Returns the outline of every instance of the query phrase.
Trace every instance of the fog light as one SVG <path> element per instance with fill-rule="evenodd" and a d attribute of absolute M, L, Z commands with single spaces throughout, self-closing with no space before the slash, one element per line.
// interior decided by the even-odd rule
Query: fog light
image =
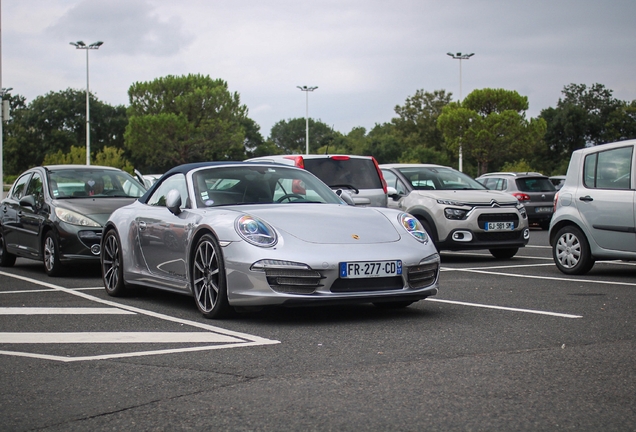
<path fill-rule="evenodd" d="M 529 229 L 526 228 L 523 233 L 523 238 L 525 239 L 529 239 L 530 235 L 530 233 Z"/>
<path fill-rule="evenodd" d="M 96 245 L 92 245 L 90 249 L 91 251 L 94 255 L 99 255 L 101 250 L 100 245 L 98 244 L 94 244 Z"/>
<path fill-rule="evenodd" d="M 456 231 L 452 233 L 452 238 L 454 241 L 463 242 L 469 242 L 473 240 L 472 232 L 468 231 Z"/>

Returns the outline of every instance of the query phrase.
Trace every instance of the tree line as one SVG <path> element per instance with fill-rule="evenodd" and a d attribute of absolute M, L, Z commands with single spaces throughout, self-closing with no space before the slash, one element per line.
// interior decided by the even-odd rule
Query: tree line
<path fill-rule="evenodd" d="M 381 163 L 434 163 L 457 167 L 460 148 L 463 156 L 463 171 L 473 176 L 497 170 L 538 171 L 548 175 L 565 173 L 571 152 L 582 147 L 636 137 L 636 101 L 622 101 L 612 97 L 612 91 L 601 84 L 570 84 L 565 86 L 556 107 L 545 108 L 537 118 L 527 118 L 528 99 L 515 91 L 489 88 L 474 90 L 461 101 L 451 101 L 452 94 L 443 90 L 428 91 L 418 90 L 402 104 L 395 107 L 395 117 L 370 129 L 355 127 L 346 134 L 334 130 L 320 120 L 309 119 L 311 153 L 335 153 L 372 155 Z M 135 82 L 128 91 L 129 106 L 111 106 L 90 95 L 91 127 L 91 162 L 97 164 L 115 166 L 132 172 L 133 167 L 145 173 L 161 173 L 176 165 L 187 162 L 237 160 L 271 154 L 301 154 L 305 152 L 305 118 L 282 120 L 273 125 L 267 138 L 262 137 L 259 124 L 248 117 L 248 108 L 241 103 L 239 94 L 230 92 L 225 81 L 200 75 L 162 77 L 149 82 Z M 4 97 L 10 101 L 11 118 L 4 126 L 4 170 L 8 181 L 26 169 L 36 165 L 62 163 L 85 163 L 85 91 L 68 89 L 37 97 L 27 104 L 24 96 L 9 94 Z"/>

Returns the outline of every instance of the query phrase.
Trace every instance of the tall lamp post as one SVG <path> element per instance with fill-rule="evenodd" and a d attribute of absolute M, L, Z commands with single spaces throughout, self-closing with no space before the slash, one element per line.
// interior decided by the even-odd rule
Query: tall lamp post
<path fill-rule="evenodd" d="M 311 87 L 305 86 L 297 86 L 300 90 L 306 92 L 306 154 L 309 154 L 309 137 L 308 116 L 308 92 L 313 91 L 319 87 L 315 86 Z"/>
<path fill-rule="evenodd" d="M 466 54 L 462 54 L 461 52 L 454 54 L 448 51 L 447 55 L 451 56 L 454 59 L 459 59 L 459 103 L 462 99 L 462 71 L 461 64 L 462 60 L 467 60 L 474 55 L 474 53 Z M 459 171 L 462 172 L 463 170 L 463 160 L 462 147 L 460 143 L 459 152 Z"/>
<path fill-rule="evenodd" d="M 89 89 L 89 50 L 98 49 L 104 43 L 100 41 L 87 45 L 82 41 L 78 41 L 76 42 L 71 42 L 69 43 L 77 48 L 75 49 L 82 49 L 86 50 L 86 118 L 86 165 L 90 165 L 90 126 Z"/>

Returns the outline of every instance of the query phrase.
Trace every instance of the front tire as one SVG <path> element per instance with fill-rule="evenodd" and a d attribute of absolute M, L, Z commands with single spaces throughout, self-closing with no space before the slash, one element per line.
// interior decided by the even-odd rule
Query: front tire
<path fill-rule="evenodd" d="M 46 273 L 50 276 L 58 276 L 62 274 L 64 269 L 60 259 L 59 244 L 53 231 L 48 231 L 45 235 L 43 243 L 43 261 Z"/>
<path fill-rule="evenodd" d="M 510 259 L 514 257 L 517 253 L 519 249 L 520 248 L 503 248 L 501 249 L 489 249 L 489 251 L 493 256 L 494 257 L 498 259 Z"/>
<path fill-rule="evenodd" d="M 106 235 L 103 241 L 103 246 L 100 257 L 102 272 L 102 277 L 105 289 L 108 295 L 115 297 L 123 296 L 126 291 L 123 274 L 123 262 L 120 241 L 114 230 L 109 230 Z"/>
<path fill-rule="evenodd" d="M 222 318 L 228 316 L 231 311 L 228 300 L 226 278 L 224 263 L 220 245 L 216 239 L 210 234 L 205 234 L 198 242 L 194 251 L 194 257 L 191 268 L 191 287 L 197 307 L 204 317 L 209 318 Z"/>
<path fill-rule="evenodd" d="M 573 226 L 565 226 L 558 231 L 556 237 L 553 247 L 553 258 L 557 267 L 562 273 L 570 275 L 582 275 L 588 273 L 594 265 L 595 261 L 591 254 L 589 243 L 581 230 Z"/>
<path fill-rule="evenodd" d="M 0 230 L 0 267 L 9 267 L 13 266 L 16 260 L 16 256 L 7 252 L 5 238 Z"/>

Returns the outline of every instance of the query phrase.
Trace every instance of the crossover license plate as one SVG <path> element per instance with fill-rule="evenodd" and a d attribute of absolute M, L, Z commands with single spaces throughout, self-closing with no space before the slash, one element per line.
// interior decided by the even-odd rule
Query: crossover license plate
<path fill-rule="evenodd" d="M 514 230 L 514 222 L 487 222 L 485 225 L 485 230 L 488 231 L 503 231 Z"/>
<path fill-rule="evenodd" d="M 553 211 L 553 207 L 536 207 L 535 210 L 536 213 L 552 213 Z"/>
<path fill-rule="evenodd" d="M 402 273 L 402 264 L 401 260 L 393 260 L 395 261 L 353 262 L 341 262 L 339 265 L 341 278 L 358 278 L 381 277 L 387 277 L 401 275 Z"/>

